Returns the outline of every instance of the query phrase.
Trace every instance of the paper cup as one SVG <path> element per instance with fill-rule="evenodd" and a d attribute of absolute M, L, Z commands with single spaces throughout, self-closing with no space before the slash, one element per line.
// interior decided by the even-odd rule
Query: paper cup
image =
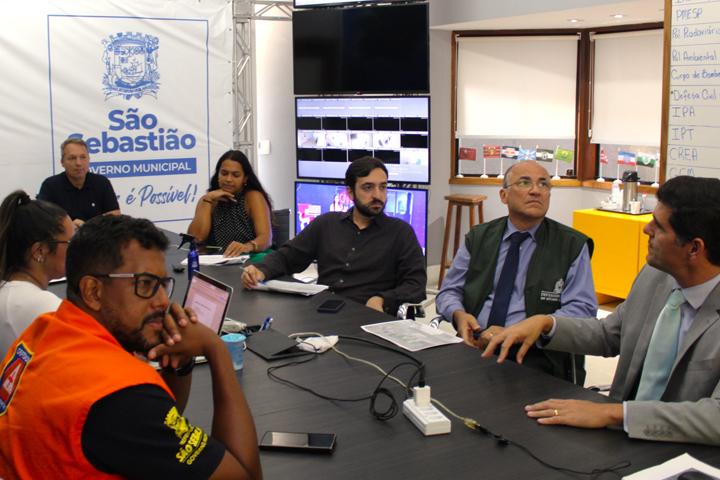
<path fill-rule="evenodd" d="M 234 369 L 238 371 L 243 369 L 244 361 L 244 352 L 246 348 L 246 336 L 238 333 L 223 334 L 221 338 L 223 340 L 231 355 Z"/>

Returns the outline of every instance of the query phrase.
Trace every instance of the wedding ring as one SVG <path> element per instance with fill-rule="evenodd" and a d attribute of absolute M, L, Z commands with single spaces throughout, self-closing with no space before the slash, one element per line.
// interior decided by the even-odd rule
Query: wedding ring
<path fill-rule="evenodd" d="M 493 337 L 493 333 L 490 333 L 488 334 L 490 339 L 491 338 Z"/>
<path fill-rule="evenodd" d="M 559 414 L 558 410 L 556 409 L 552 410 L 554 411 L 554 416 L 558 416 Z"/>

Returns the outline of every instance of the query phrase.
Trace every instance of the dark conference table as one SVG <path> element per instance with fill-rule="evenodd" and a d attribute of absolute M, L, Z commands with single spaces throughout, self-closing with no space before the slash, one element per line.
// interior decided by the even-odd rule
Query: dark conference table
<path fill-rule="evenodd" d="M 259 437 L 267 430 L 298 432 L 329 432 L 337 434 L 337 446 L 332 455 L 260 451 L 265 478 L 366 478 L 381 479 L 450 477 L 455 478 L 526 479 L 592 478 L 556 471 L 544 466 L 514 445 L 501 445 L 492 438 L 467 428 L 460 421 L 452 419 L 452 434 L 426 437 L 400 412 L 389 421 L 378 421 L 369 413 L 369 402 L 332 402 L 271 380 L 266 373 L 268 367 L 288 360 L 268 362 L 247 350 L 244 368 L 239 378 L 250 405 Z M 713 447 L 632 440 L 621 430 L 588 430 L 566 427 L 540 426 L 524 415 L 523 405 L 553 397 L 607 401 L 606 397 L 561 380 L 509 362 L 499 365 L 493 359 L 482 359 L 477 351 L 460 343 L 417 352 L 415 356 L 426 364 L 426 381 L 432 388 L 432 395 L 461 416 L 471 417 L 487 428 L 525 446 L 546 462 L 577 470 L 588 471 L 630 461 L 631 466 L 620 471 L 623 476 L 659 463 L 686 452 L 715 466 L 720 466 L 720 449 Z M 361 331 L 361 325 L 392 320 L 388 316 L 351 301 L 337 314 L 316 313 L 316 307 L 333 294 L 325 292 L 310 298 L 278 293 L 244 291 L 240 284 L 241 269 L 236 266 L 203 267 L 203 272 L 236 287 L 228 315 L 250 325 L 258 324 L 267 316 L 275 317 L 271 328 L 286 334 L 313 331 L 322 333 L 358 336 L 384 343 L 382 339 Z M 372 392 L 381 378 L 378 372 L 364 365 L 346 360 L 333 352 L 326 352 L 308 363 L 279 370 L 277 374 L 328 395 L 340 397 L 361 397 Z M 190 402 L 185 412 L 189 421 L 211 431 L 212 398 L 208 365 L 200 365 L 195 368 Z M 370 346 L 341 339 L 337 347 L 346 353 L 379 363 L 386 371 L 407 358 Z M 185 274 L 179 280 L 173 298 L 181 302 L 187 282 Z M 393 382 L 386 382 L 400 404 L 405 398 L 403 389 Z M 404 381 L 408 381 L 413 369 L 407 366 L 396 373 Z M 176 250 L 168 252 L 168 266 L 182 259 Z M 606 473 L 593 478 L 619 478 L 612 474 Z"/>

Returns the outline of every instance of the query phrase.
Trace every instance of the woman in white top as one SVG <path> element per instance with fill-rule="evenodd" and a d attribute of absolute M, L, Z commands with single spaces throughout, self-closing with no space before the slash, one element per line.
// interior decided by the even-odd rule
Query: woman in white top
<path fill-rule="evenodd" d="M 36 318 L 43 313 L 56 310 L 62 300 L 47 290 L 50 279 L 62 278 L 65 274 L 65 258 L 67 247 L 74 233 L 74 226 L 63 209 L 49 202 L 31 199 L 24 191 L 18 190 L 7 196 L 0 207 L 0 292 L 0 358 L 4 357 L 8 349 L 20 333 Z"/>

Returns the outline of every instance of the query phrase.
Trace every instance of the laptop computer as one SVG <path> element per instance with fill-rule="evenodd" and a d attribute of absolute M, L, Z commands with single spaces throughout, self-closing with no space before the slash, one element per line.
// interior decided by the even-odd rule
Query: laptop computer
<path fill-rule="evenodd" d="M 233 291 L 232 287 L 209 276 L 200 272 L 195 272 L 188 286 L 183 303 L 183 307 L 189 307 L 194 310 L 198 317 L 199 322 L 220 334 L 225 320 L 232 296 Z"/>

